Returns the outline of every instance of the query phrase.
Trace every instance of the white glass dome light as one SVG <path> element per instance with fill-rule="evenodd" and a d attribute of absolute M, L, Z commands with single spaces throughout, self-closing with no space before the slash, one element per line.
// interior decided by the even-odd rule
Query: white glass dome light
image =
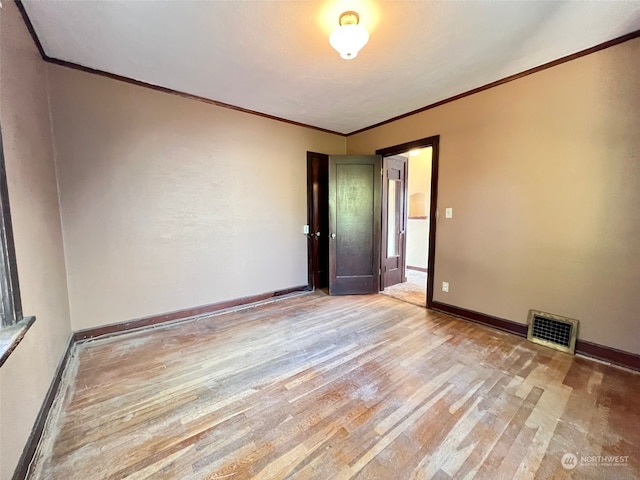
<path fill-rule="evenodd" d="M 363 26 L 359 25 L 359 15 L 353 11 L 347 11 L 342 14 L 339 19 L 339 26 L 332 32 L 329 38 L 329 42 L 332 47 L 339 52 L 341 57 L 348 60 L 355 58 L 360 50 L 365 46 L 369 39 L 369 33 Z"/>

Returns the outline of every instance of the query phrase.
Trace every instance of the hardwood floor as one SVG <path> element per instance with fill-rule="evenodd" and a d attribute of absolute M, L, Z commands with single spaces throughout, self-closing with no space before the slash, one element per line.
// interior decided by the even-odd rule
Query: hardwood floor
<path fill-rule="evenodd" d="M 29 478 L 56 479 L 285 479 L 503 479 L 521 478 L 640 479 L 640 375 L 531 344 L 520 338 L 378 295 L 334 297 L 312 292 L 246 310 L 82 344 L 76 347 Z M 581 465 L 586 456 L 627 456 L 615 462 Z M 560 462 L 565 453 L 577 454 L 577 467 L 567 470 Z"/>
<path fill-rule="evenodd" d="M 427 303 L 426 299 L 427 277 L 427 273 L 419 271 L 407 269 L 406 274 L 407 281 L 402 283 L 397 284 L 390 287 L 386 287 L 381 293 L 387 296 L 422 307 L 426 307 Z"/>

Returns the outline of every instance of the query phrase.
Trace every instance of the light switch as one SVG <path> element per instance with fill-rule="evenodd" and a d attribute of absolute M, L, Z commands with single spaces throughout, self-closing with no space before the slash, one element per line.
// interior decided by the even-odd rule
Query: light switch
<path fill-rule="evenodd" d="M 453 216 L 453 209 L 450 207 L 449 207 L 445 209 L 445 218 L 452 218 Z"/>
<path fill-rule="evenodd" d="M 310 230 L 309 226 L 308 224 L 303 226 L 303 234 L 309 234 Z"/>

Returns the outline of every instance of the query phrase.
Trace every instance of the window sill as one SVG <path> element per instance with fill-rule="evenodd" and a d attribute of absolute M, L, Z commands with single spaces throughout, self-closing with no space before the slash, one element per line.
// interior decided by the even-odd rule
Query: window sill
<path fill-rule="evenodd" d="M 29 317 L 26 317 L 22 320 L 14 325 L 0 329 L 0 367 L 2 366 L 11 353 L 15 350 L 16 346 L 20 343 L 27 331 L 35 321 L 34 315 Z"/>

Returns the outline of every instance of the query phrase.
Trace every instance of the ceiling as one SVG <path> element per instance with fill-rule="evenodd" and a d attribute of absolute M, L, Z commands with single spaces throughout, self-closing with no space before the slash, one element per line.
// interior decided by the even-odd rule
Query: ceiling
<path fill-rule="evenodd" d="M 324 2 L 295 0 L 239 1 L 27 1 L 23 2 L 46 56 L 320 128 L 347 134 L 640 29 L 640 1 L 373 1 L 361 0 Z M 363 24 L 370 31 L 370 41 L 354 60 L 343 60 L 328 44 L 328 35 L 337 24 L 340 12 L 356 9 Z"/>

